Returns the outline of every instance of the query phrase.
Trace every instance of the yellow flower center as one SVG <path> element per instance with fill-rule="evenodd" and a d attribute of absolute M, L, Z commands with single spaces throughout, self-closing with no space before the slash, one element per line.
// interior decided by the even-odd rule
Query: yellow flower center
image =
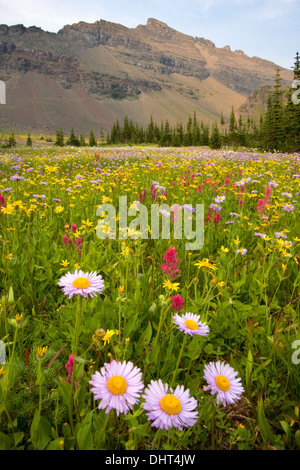
<path fill-rule="evenodd" d="M 179 413 L 181 411 L 182 407 L 180 400 L 172 394 L 168 394 L 161 398 L 160 403 L 161 409 L 165 412 L 170 415 L 174 415 Z"/>
<path fill-rule="evenodd" d="M 125 379 L 122 376 L 116 375 L 112 377 L 107 381 L 107 386 L 110 392 L 115 395 L 120 395 L 124 394 L 127 388 L 127 383 Z"/>
<path fill-rule="evenodd" d="M 198 324 L 193 320 L 187 320 L 184 322 L 187 327 L 188 328 L 192 330 L 197 330 L 198 328 Z"/>
<path fill-rule="evenodd" d="M 230 387 L 230 383 L 228 379 L 224 376 L 222 375 L 218 375 L 215 380 L 216 380 L 216 383 L 217 387 L 223 391 L 228 391 Z"/>
<path fill-rule="evenodd" d="M 90 285 L 90 281 L 88 279 L 81 277 L 76 279 L 73 282 L 73 286 L 79 289 L 84 289 L 89 287 Z"/>

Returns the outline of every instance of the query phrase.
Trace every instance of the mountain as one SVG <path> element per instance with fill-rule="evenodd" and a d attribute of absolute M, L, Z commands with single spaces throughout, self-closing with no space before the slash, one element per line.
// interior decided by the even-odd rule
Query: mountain
<path fill-rule="evenodd" d="M 53 133 L 61 126 L 67 134 L 73 127 L 75 132 L 87 134 L 92 128 L 97 134 L 100 129 L 110 130 L 117 117 L 122 122 L 126 115 L 134 121 L 144 125 L 149 122 L 151 115 L 156 123 L 168 119 L 171 125 L 182 120 L 185 124 L 189 116 L 196 112 L 198 120 L 207 122 L 220 121 L 221 111 L 228 120 L 233 105 L 236 111 L 243 105 L 247 105 L 248 97 L 260 87 L 274 84 L 277 65 L 257 57 L 249 57 L 240 50 L 232 51 L 229 46 L 218 48 L 209 40 L 184 34 L 151 17 L 146 24 L 131 28 L 101 20 L 91 24 L 83 22 L 66 26 L 56 33 L 47 32 L 35 26 L 29 27 L 0 25 L 0 79 L 6 82 L 6 105 L 0 105 L 0 129 L 15 131 Z M 282 83 L 288 85 L 293 81 L 293 72 L 280 67 Z"/>

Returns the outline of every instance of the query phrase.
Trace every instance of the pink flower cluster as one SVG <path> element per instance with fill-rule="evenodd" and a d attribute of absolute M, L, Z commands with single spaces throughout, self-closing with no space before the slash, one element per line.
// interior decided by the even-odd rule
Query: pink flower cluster
<path fill-rule="evenodd" d="M 172 303 L 172 309 L 176 311 L 179 311 L 183 309 L 184 307 L 184 299 L 179 295 L 181 294 L 178 294 L 174 296 L 170 298 L 170 299 Z"/>
<path fill-rule="evenodd" d="M 67 225 L 66 223 L 65 228 L 63 240 L 64 245 L 72 245 L 72 240 L 69 236 L 70 230 L 68 223 Z M 80 256 L 81 252 L 80 250 L 82 245 L 82 239 L 80 236 L 76 238 L 75 243 L 75 244 L 79 251 L 78 252 Z M 71 230 L 74 234 L 78 229 L 77 225 L 76 224 L 72 224 L 71 229 Z"/>
<path fill-rule="evenodd" d="M 170 279 L 174 279 L 178 276 L 181 271 L 178 266 L 179 260 L 179 258 L 177 258 L 177 254 L 174 248 L 170 247 L 165 254 L 164 257 L 166 264 L 161 265 L 161 268 L 164 274 L 165 273 L 169 278 Z"/>
<path fill-rule="evenodd" d="M 72 381 L 73 370 L 74 366 L 74 355 L 69 354 L 69 359 L 65 366 L 65 370 L 66 369 L 68 373 L 68 378 L 67 376 L 66 380 L 70 385 Z M 83 372 L 80 378 L 82 378 L 84 374 Z"/>
<path fill-rule="evenodd" d="M 215 226 L 217 226 L 221 219 L 221 216 L 219 212 L 217 211 L 215 215 L 213 217 L 214 211 L 214 209 L 213 208 L 209 208 L 209 211 L 207 217 L 205 218 L 205 222 L 208 223 L 211 221 L 212 218 L 212 216 L 215 224 Z"/>
<path fill-rule="evenodd" d="M 142 203 L 146 197 L 147 195 L 147 191 L 145 188 L 139 195 L 139 201 Z"/>
<path fill-rule="evenodd" d="M 4 198 L 2 194 L 0 194 L 0 210 L 2 206 L 3 207 L 6 207 L 6 203 Z"/>
<path fill-rule="evenodd" d="M 259 199 L 256 207 L 254 208 L 258 211 L 259 215 L 263 215 L 263 213 L 266 207 L 270 202 L 271 196 L 271 190 L 270 186 L 267 186 L 265 193 L 265 198 L 263 199 Z"/>

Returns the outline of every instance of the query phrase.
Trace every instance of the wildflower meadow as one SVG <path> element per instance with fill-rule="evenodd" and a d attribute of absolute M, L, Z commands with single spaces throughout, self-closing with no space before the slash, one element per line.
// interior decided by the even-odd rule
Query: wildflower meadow
<path fill-rule="evenodd" d="M 300 155 L 186 148 L 125 147 L 121 148 L 53 148 L 16 148 L 4 150 L 0 158 L 0 450 L 107 450 L 111 451 L 160 450 L 294 450 L 300 448 L 300 288 L 300 221 L 299 217 Z M 184 231 L 177 237 L 175 228 L 179 217 L 191 226 L 191 233 L 197 238 L 200 229 L 195 218 L 201 205 L 203 243 L 195 249 Z M 151 209 L 155 204 L 159 211 L 159 228 L 152 226 Z M 106 218 L 109 207 L 115 210 L 115 224 L 108 223 Z M 146 226 L 139 217 L 142 207 L 147 209 L 148 217 Z M 127 214 L 120 210 L 120 196 L 128 201 Z"/>

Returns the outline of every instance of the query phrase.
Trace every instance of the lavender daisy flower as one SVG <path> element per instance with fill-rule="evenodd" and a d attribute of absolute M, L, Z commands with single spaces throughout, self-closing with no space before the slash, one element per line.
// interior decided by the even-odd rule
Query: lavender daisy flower
<path fill-rule="evenodd" d="M 204 371 L 204 377 L 208 385 L 204 387 L 204 390 L 211 390 L 211 395 L 217 394 L 217 405 L 221 402 L 223 403 L 224 407 L 228 404 L 233 404 L 240 399 L 240 395 L 244 392 L 244 388 L 242 386 L 240 378 L 235 377 L 239 374 L 229 365 L 219 361 L 215 363 L 211 362 L 205 366 Z"/>
<path fill-rule="evenodd" d="M 265 238 L 268 236 L 265 234 L 256 232 L 255 231 L 254 236 L 259 236 L 261 238 Z"/>
<path fill-rule="evenodd" d="M 244 255 L 247 253 L 247 249 L 243 248 L 239 249 L 238 250 L 237 248 L 236 253 Z"/>
<path fill-rule="evenodd" d="M 62 287 L 63 293 L 71 298 L 76 294 L 86 297 L 89 295 L 92 297 L 96 297 L 96 293 L 102 293 L 104 286 L 104 282 L 101 275 L 99 275 L 95 272 L 85 273 L 81 270 L 76 269 L 73 275 L 69 272 L 60 279 L 58 285 Z"/>
<path fill-rule="evenodd" d="M 208 207 L 218 212 L 220 212 L 222 208 L 220 205 L 216 204 L 212 204 Z"/>
<path fill-rule="evenodd" d="M 110 363 L 106 363 L 101 369 L 100 372 L 96 371 L 95 375 L 91 376 L 91 381 L 89 382 L 92 386 L 91 390 L 94 394 L 94 400 L 101 400 L 98 406 L 98 409 L 106 409 L 105 413 L 108 414 L 110 410 L 115 409 L 118 417 L 120 413 L 126 414 L 138 401 L 141 393 L 144 387 L 142 380 L 142 374 L 140 369 L 134 366 L 132 362 L 118 362 L 114 360 Z"/>
<path fill-rule="evenodd" d="M 187 204 L 189 205 L 183 205 L 180 207 L 190 213 L 194 213 L 195 212 L 195 208 L 191 207 L 193 206 L 191 205 Z"/>
<path fill-rule="evenodd" d="M 190 394 L 189 390 L 184 390 L 184 387 L 178 385 L 175 390 L 171 389 L 169 394 L 168 391 L 168 384 L 163 384 L 161 380 L 153 380 L 145 391 L 143 408 L 150 413 L 146 413 L 149 421 L 150 420 L 154 422 L 150 426 L 167 430 L 173 427 L 178 428 L 181 432 L 184 427 L 186 428 L 195 425 L 198 416 L 198 412 L 194 411 L 197 406 L 197 402 Z"/>
<path fill-rule="evenodd" d="M 170 212 L 166 210 L 159 210 L 159 214 L 160 212 L 163 216 L 167 217 L 170 217 Z"/>
<path fill-rule="evenodd" d="M 200 322 L 200 316 L 189 312 L 186 312 L 184 315 L 180 316 L 177 313 L 173 318 L 174 324 L 178 325 L 178 329 L 186 334 L 190 334 L 191 336 L 196 335 L 207 336 L 209 332 L 209 327 L 204 323 Z"/>
<path fill-rule="evenodd" d="M 220 203 L 224 201 L 225 200 L 225 196 L 217 196 L 214 200 L 216 203 Z"/>
<path fill-rule="evenodd" d="M 33 194 L 33 197 L 37 199 L 44 199 L 47 197 L 44 195 L 39 195 Z"/>
<path fill-rule="evenodd" d="M 18 175 L 14 175 L 10 177 L 11 180 L 16 181 L 26 181 L 25 178 Z"/>
<path fill-rule="evenodd" d="M 282 232 L 275 232 L 276 239 L 277 238 L 285 238 L 286 240 L 287 236 L 287 235 Z"/>
<path fill-rule="evenodd" d="M 283 206 L 283 210 L 288 211 L 293 211 L 294 209 L 294 205 L 292 204 L 287 204 Z"/>

